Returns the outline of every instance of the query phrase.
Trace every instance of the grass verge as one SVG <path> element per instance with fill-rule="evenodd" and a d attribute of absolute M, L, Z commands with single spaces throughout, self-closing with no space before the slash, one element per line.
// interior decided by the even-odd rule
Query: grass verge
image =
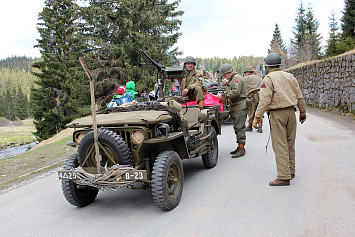
<path fill-rule="evenodd" d="M 30 150 L 22 154 L 13 157 L 5 158 L 0 160 L 0 191 L 6 189 L 23 181 L 32 179 L 33 178 L 63 165 L 65 160 L 71 155 L 76 152 L 76 148 L 70 147 L 65 145 L 72 140 L 71 134 L 64 137 L 57 141 L 38 148 Z"/>
<path fill-rule="evenodd" d="M 21 125 L 15 126 L 0 127 L 0 149 L 5 148 L 9 146 L 16 146 L 25 144 L 30 143 L 34 141 L 36 141 L 36 137 L 33 134 L 34 131 L 36 131 L 32 119 L 27 119 L 29 120 L 25 120 L 21 121 Z"/>

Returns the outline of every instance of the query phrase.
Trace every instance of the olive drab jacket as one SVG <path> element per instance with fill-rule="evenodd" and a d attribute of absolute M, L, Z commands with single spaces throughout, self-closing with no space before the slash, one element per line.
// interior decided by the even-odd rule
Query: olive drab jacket
<path fill-rule="evenodd" d="M 186 75 L 182 80 L 181 78 L 179 87 L 181 91 L 185 89 L 186 87 L 189 91 L 190 90 L 194 89 L 199 86 L 201 87 L 203 85 L 202 80 L 202 74 L 201 74 L 194 69 L 190 71 L 186 71 Z"/>
<path fill-rule="evenodd" d="M 246 102 L 247 96 L 245 79 L 241 76 L 235 73 L 234 73 L 230 79 L 227 85 L 226 94 L 227 99 L 229 99 L 231 103 L 231 111 L 235 111 L 240 110 L 247 108 Z"/>
<path fill-rule="evenodd" d="M 271 69 L 265 77 L 262 82 L 260 93 L 260 100 L 254 117 L 261 118 L 265 111 L 296 106 L 298 107 L 300 112 L 306 112 L 306 108 L 304 99 L 297 80 L 292 74 L 280 70 L 279 68 L 274 68 L 276 69 Z"/>
<path fill-rule="evenodd" d="M 262 78 L 259 76 L 255 74 L 251 74 L 249 75 L 244 77 L 246 82 L 247 95 L 251 95 L 249 94 L 255 91 L 259 91 L 262 83 Z"/>

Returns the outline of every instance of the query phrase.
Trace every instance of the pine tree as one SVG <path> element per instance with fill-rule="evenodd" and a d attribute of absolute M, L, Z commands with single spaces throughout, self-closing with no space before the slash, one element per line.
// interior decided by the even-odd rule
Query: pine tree
<path fill-rule="evenodd" d="M 339 43 L 339 35 L 338 31 L 339 29 L 337 19 L 335 15 L 334 9 L 333 9 L 329 18 L 329 26 L 330 30 L 329 35 L 329 39 L 327 40 L 326 55 L 328 57 L 333 56 L 339 54 L 337 47 L 337 46 Z"/>
<path fill-rule="evenodd" d="M 341 26 L 343 38 L 345 38 L 350 37 L 355 38 L 355 1 L 353 0 L 345 0 L 344 2 L 345 8 L 344 6 L 343 16 L 341 19 L 342 23 Z"/>
<path fill-rule="evenodd" d="M 39 15 L 40 22 L 37 28 L 40 35 L 37 46 L 41 51 L 43 60 L 32 65 L 39 69 L 40 73 L 33 73 L 39 78 L 36 82 L 36 86 L 32 91 L 31 99 L 35 126 L 37 130 L 34 134 L 40 139 L 46 139 L 61 129 L 74 118 L 79 116 L 80 112 L 80 108 L 73 106 L 73 102 L 87 97 L 74 94 L 73 91 L 84 93 L 88 91 L 86 87 L 81 83 L 84 79 L 84 74 L 81 69 L 78 59 L 83 53 L 85 46 L 80 29 L 79 22 L 78 7 L 73 0 L 46 0 L 44 9 Z M 86 101 L 84 104 L 88 104 L 87 98 Z"/>
<path fill-rule="evenodd" d="M 295 55 L 297 55 L 301 54 L 302 48 L 303 45 L 305 41 L 306 27 L 306 22 L 305 9 L 303 5 L 303 1 L 301 0 L 296 19 L 295 20 L 295 25 L 293 28 L 294 39 L 291 39 L 291 43 L 294 56 Z"/>
<path fill-rule="evenodd" d="M 16 94 L 15 107 L 16 111 L 15 113 L 16 117 L 17 117 L 21 120 L 28 118 L 28 101 L 27 97 L 23 92 L 22 88 L 19 87 Z"/>
<path fill-rule="evenodd" d="M 345 4 L 344 11 L 342 11 L 343 15 L 341 19 L 341 27 L 342 31 L 337 48 L 337 52 L 340 54 L 351 50 L 355 48 L 355 3 L 353 0 L 349 1 L 350 0 L 345 0 Z"/>
<path fill-rule="evenodd" d="M 321 58 L 321 40 L 322 38 L 320 33 L 318 33 L 319 22 L 318 21 L 314 16 L 313 10 L 309 4 L 309 6 L 306 15 L 306 40 L 305 44 L 309 45 L 310 50 L 312 51 L 312 55 L 311 60 Z"/>
<path fill-rule="evenodd" d="M 154 1 L 138 0 L 123 0 L 119 2 L 112 0 L 91 0 L 89 7 L 83 10 L 92 42 L 92 52 L 95 52 L 95 64 L 90 68 L 101 67 L 101 70 L 97 74 L 95 91 L 97 94 L 99 103 L 105 104 L 111 99 L 114 92 L 118 85 L 123 85 L 128 81 L 132 81 L 136 82 L 136 90 L 142 89 L 143 87 L 152 88 L 155 82 L 154 76 L 155 70 L 148 71 L 147 66 L 151 64 L 139 53 L 139 49 L 143 49 L 156 61 L 166 65 L 170 63 L 171 59 L 178 54 L 178 48 L 172 48 L 180 35 L 179 30 L 181 23 L 177 18 L 184 12 L 176 10 L 180 1 L 176 1 L 158 0 Z"/>
<path fill-rule="evenodd" d="M 291 40 L 291 53 L 295 59 L 299 62 L 307 61 L 320 58 L 321 56 L 321 42 L 322 36 L 317 32 L 319 25 L 318 20 L 315 19 L 311 6 L 308 7 L 307 12 L 305 11 L 302 0 L 301 0 L 298 14 L 296 20 L 296 25 L 293 32 L 295 38 Z"/>
<path fill-rule="evenodd" d="M 287 52 L 286 47 L 282 39 L 281 33 L 279 29 L 277 22 L 275 25 L 275 29 L 273 33 L 272 39 L 270 43 L 270 49 L 268 49 L 268 53 L 276 52 L 277 53 L 282 56 L 285 55 L 286 55 Z"/>

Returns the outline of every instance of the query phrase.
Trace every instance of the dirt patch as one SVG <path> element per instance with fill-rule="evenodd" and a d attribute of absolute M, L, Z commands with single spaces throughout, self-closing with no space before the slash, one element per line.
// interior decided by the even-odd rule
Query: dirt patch
<path fill-rule="evenodd" d="M 24 122 L 20 120 L 16 121 L 11 121 L 3 117 L 0 117 L 0 127 L 4 127 L 17 126 L 23 126 L 24 124 Z"/>
<path fill-rule="evenodd" d="M 50 138 L 39 143 L 30 150 L 38 149 L 39 148 L 47 145 L 58 141 L 63 139 L 64 138 L 69 137 L 73 134 L 74 130 L 74 128 L 68 128 L 64 130 L 63 130 L 59 133 Z"/>

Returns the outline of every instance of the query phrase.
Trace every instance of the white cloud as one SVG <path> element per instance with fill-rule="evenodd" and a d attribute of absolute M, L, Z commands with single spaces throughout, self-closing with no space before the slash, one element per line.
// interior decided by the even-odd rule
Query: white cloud
<path fill-rule="evenodd" d="M 0 43 L 0 58 L 4 58 L 12 56 L 22 56 L 24 55 L 34 57 L 40 57 L 39 49 L 33 49 L 33 45 L 37 44 L 36 38 L 39 37 L 37 32 L 36 25 L 38 18 L 38 13 L 41 12 L 44 5 L 44 0 L 13 0 L 11 1 L 6 1 L 2 2 L 0 10 L 0 20 L 1 24 L 0 29 L 1 34 Z"/>
<path fill-rule="evenodd" d="M 286 1 L 282 0 L 271 0 L 267 1 L 261 0 L 237 1 L 233 0 L 220 0 L 222 1 L 208 0 L 201 1 L 195 0 L 182 0 L 180 9 L 186 11 L 182 18 L 183 22 L 181 29 L 183 33 L 178 43 L 179 49 L 183 52 L 183 56 L 191 55 L 197 57 L 225 57 L 230 58 L 236 56 L 248 55 L 259 56 L 266 56 L 270 43 L 276 22 L 278 24 L 284 41 L 287 45 L 293 36 L 292 32 L 300 2 L 295 0 Z M 328 27 L 330 13 L 333 8 L 339 18 L 344 7 L 344 1 L 340 0 L 303 0 L 304 6 L 307 10 L 309 2 L 320 25 L 318 32 L 322 34 L 324 40 L 328 38 L 329 25 Z"/>

